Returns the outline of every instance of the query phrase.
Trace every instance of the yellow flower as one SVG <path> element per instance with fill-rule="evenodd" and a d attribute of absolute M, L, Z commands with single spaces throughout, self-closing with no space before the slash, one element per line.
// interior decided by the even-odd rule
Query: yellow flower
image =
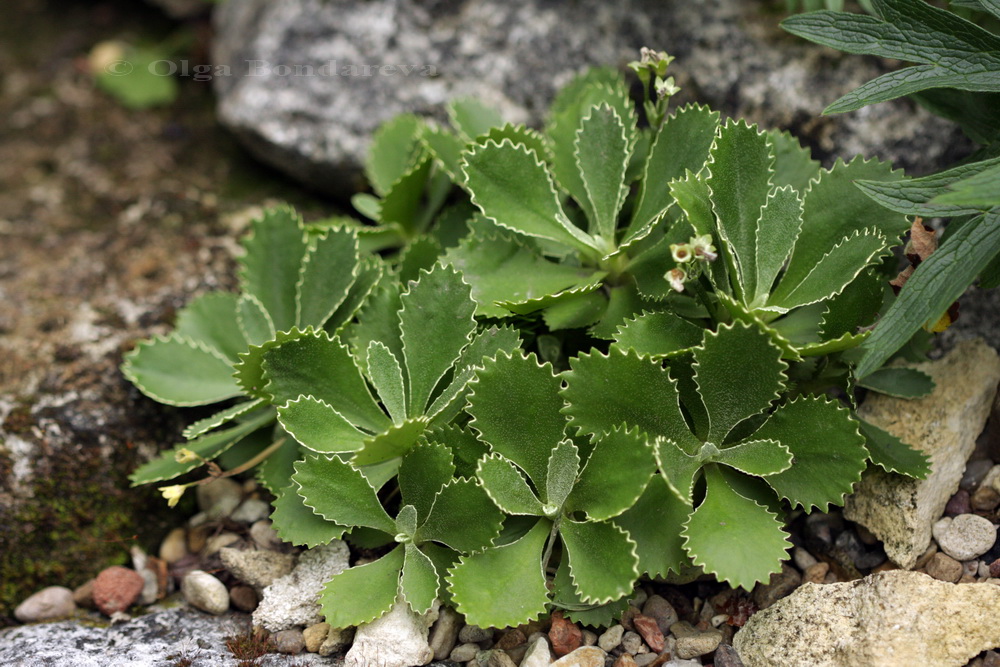
<path fill-rule="evenodd" d="M 175 461 L 178 463 L 188 463 L 200 460 L 201 457 L 191 450 L 186 448 L 181 448 L 175 452 Z"/>
<path fill-rule="evenodd" d="M 173 486 L 162 487 L 158 490 L 168 502 L 168 506 L 172 507 L 176 506 L 183 495 L 188 485 L 171 485 Z"/>

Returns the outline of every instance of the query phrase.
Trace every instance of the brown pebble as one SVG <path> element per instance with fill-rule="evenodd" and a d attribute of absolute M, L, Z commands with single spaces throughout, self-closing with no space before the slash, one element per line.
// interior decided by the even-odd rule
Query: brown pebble
<path fill-rule="evenodd" d="M 639 633 L 653 652 L 659 653 L 665 650 L 664 636 L 659 627 L 656 619 L 642 614 L 638 614 L 633 619 L 633 623 Z"/>
<path fill-rule="evenodd" d="M 100 572 L 94 582 L 93 591 L 93 598 L 95 606 L 105 615 L 110 616 L 115 613 L 124 611 L 137 600 L 143 589 L 145 583 L 141 575 L 133 570 L 120 566 L 112 566 Z"/>
<path fill-rule="evenodd" d="M 873 574 L 895 570 L 900 568 L 890 560 L 886 560 L 885 562 L 874 568 L 870 573 Z"/>
<path fill-rule="evenodd" d="M 932 542 L 924 552 L 919 556 L 914 565 L 913 569 L 917 569 L 924 568 L 933 556 L 938 550 L 936 545 Z"/>
<path fill-rule="evenodd" d="M 963 568 L 962 564 L 943 553 L 936 553 L 927 564 L 926 569 L 928 574 L 934 578 L 939 580 L 953 583 L 958 581 L 962 576 L 963 572 Z"/>
<path fill-rule="evenodd" d="M 93 598 L 93 588 L 95 580 L 90 579 L 73 591 L 73 599 L 75 604 L 80 607 L 90 609 L 96 609 Z"/>
<path fill-rule="evenodd" d="M 744 667 L 744 664 L 734 648 L 731 645 L 723 644 L 716 649 L 714 656 L 714 667 Z"/>
<path fill-rule="evenodd" d="M 953 517 L 962 514 L 968 514 L 971 510 L 971 500 L 969 492 L 965 489 L 961 489 L 950 498 L 945 507 L 944 514 L 946 516 Z"/>
<path fill-rule="evenodd" d="M 250 586 L 243 584 L 239 584 L 230 589 L 230 600 L 233 607 L 240 611 L 247 612 L 253 612 L 257 607 L 259 603 L 259 599 L 255 590 Z"/>
<path fill-rule="evenodd" d="M 202 551 L 205 547 L 209 537 L 213 531 L 212 527 L 205 525 L 190 529 L 187 534 L 187 548 L 189 553 L 196 554 Z"/>
<path fill-rule="evenodd" d="M 990 577 L 995 578 L 1000 578 L 1000 559 L 998 559 L 989 564 L 989 569 Z"/>
<path fill-rule="evenodd" d="M 983 667 L 1000 667 L 1000 653 L 990 650 L 992 651 L 986 651 L 983 657 Z"/>
<path fill-rule="evenodd" d="M 1000 494 L 991 486 L 982 486 L 973 493 L 970 500 L 971 509 L 984 512 L 990 512 L 996 509 L 1000 504 Z"/>
<path fill-rule="evenodd" d="M 636 662 L 630 654 L 625 653 L 619 656 L 614 662 L 613 667 L 636 667 Z"/>
<path fill-rule="evenodd" d="M 271 637 L 277 652 L 281 653 L 294 655 L 302 652 L 305 648 L 305 641 L 302 631 L 297 629 L 289 629 L 274 633 Z"/>
<path fill-rule="evenodd" d="M 325 622 L 321 622 L 310 626 L 303 630 L 303 637 L 306 651 L 313 653 L 318 653 L 323 643 L 326 639 L 330 630 L 329 624 Z"/>
<path fill-rule="evenodd" d="M 558 657 L 564 656 L 580 647 L 582 643 L 582 632 L 580 628 L 570 621 L 565 619 L 561 611 L 554 612 L 551 618 L 552 624 L 548 634 L 552 647 L 553 653 Z"/>
<path fill-rule="evenodd" d="M 631 605 L 621 614 L 620 621 L 621 625 L 627 630 L 636 630 L 631 620 L 636 616 L 642 612 L 636 607 Z"/>
<path fill-rule="evenodd" d="M 526 635 L 520 629 L 514 628 L 500 637 L 495 646 L 498 649 L 504 650 L 506 651 L 526 643 L 527 639 Z"/>
<path fill-rule="evenodd" d="M 830 568 L 828 563 L 820 561 L 806 568 L 803 576 L 802 583 L 809 583 L 822 584 Z"/>

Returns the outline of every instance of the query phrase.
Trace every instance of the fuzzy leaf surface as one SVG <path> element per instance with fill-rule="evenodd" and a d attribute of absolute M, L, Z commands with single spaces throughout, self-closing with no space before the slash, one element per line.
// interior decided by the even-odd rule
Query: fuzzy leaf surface
<path fill-rule="evenodd" d="M 372 528 L 391 534 L 395 533 L 395 521 L 386 514 L 373 487 L 358 469 L 336 457 L 309 456 L 295 464 L 296 473 L 291 477 L 300 487 L 299 493 L 304 499 L 306 505 L 328 520 L 350 527 L 361 526 Z"/>
<path fill-rule="evenodd" d="M 633 506 L 656 471 L 656 463 L 652 446 L 644 435 L 637 430 L 627 430 L 623 427 L 619 427 L 598 439 L 566 502 L 566 507 L 570 512 L 578 510 L 586 512 L 588 519 L 594 521 L 603 521 L 619 515 Z"/>
<path fill-rule="evenodd" d="M 289 207 L 283 206 L 266 211 L 263 217 L 253 222 L 251 235 L 243 241 L 246 253 L 241 262 L 240 280 L 243 291 L 255 296 L 264 307 L 278 332 L 292 328 L 296 323 L 296 295 L 302 262 L 306 249 L 306 245 L 300 217 Z"/>
<path fill-rule="evenodd" d="M 660 477 L 679 500 L 689 507 L 693 506 L 694 502 L 693 494 L 697 476 L 704 463 L 699 457 L 686 452 L 672 441 L 661 436 L 655 439 L 655 453 L 657 464 L 661 472 Z"/>
<path fill-rule="evenodd" d="M 792 454 L 786 446 L 774 440 L 763 440 L 755 439 L 741 442 L 731 447 L 722 448 L 709 459 L 713 462 L 720 463 L 750 475 L 757 476 L 774 475 L 789 470 L 793 463 Z"/>
<path fill-rule="evenodd" d="M 435 566 L 429 557 L 411 543 L 404 546 L 404 561 L 399 583 L 400 591 L 412 610 L 417 614 L 424 614 L 430 609 L 437 597 L 439 585 L 439 578 Z"/>
<path fill-rule="evenodd" d="M 865 445 L 871 461 L 889 473 L 899 473 L 917 479 L 924 479 L 930 472 L 930 462 L 928 457 L 921 451 L 904 443 L 901 439 L 882 429 L 862 419 L 858 419 L 860 430 L 865 439 Z"/>
<path fill-rule="evenodd" d="M 636 546 L 636 551 L 639 561 L 638 567 L 640 572 L 653 576 L 664 576 L 671 571 L 679 572 L 690 560 L 684 550 L 681 534 L 682 526 L 690 512 L 690 507 L 681 502 L 666 484 L 655 478 L 650 481 L 641 496 L 631 508 L 613 519 L 615 524 L 628 531 Z"/>
<path fill-rule="evenodd" d="M 408 170 L 419 150 L 417 140 L 424 124 L 422 120 L 412 114 L 400 114 L 384 124 L 374 133 L 365 164 L 366 175 L 376 193 L 380 196 L 384 196 L 395 182 Z"/>
<path fill-rule="evenodd" d="M 627 321 L 619 328 L 615 338 L 617 346 L 627 350 L 631 349 L 640 355 L 655 358 L 700 345 L 704 332 L 701 328 L 682 318 L 668 311 L 651 312 L 645 312 L 633 319 Z"/>
<path fill-rule="evenodd" d="M 210 292 L 197 297 L 178 313 L 174 332 L 179 336 L 202 343 L 216 350 L 232 362 L 238 361 L 238 355 L 246 350 L 247 342 L 237 324 L 237 313 L 238 295 L 220 292 Z"/>
<path fill-rule="evenodd" d="M 450 102 L 447 106 L 448 115 L 452 125 L 469 140 L 489 132 L 491 128 L 503 125 L 503 119 L 494 106 L 490 106 L 477 98 L 462 98 Z"/>
<path fill-rule="evenodd" d="M 773 191 L 762 210 L 756 233 L 757 260 L 756 265 L 755 292 L 747 298 L 753 303 L 765 303 L 777 277 L 793 249 L 802 225 L 803 204 L 795 190 L 789 186 Z"/>
<path fill-rule="evenodd" d="M 395 602 L 400 582 L 400 574 L 404 564 L 404 549 L 400 546 L 378 560 L 362 565 L 349 568 L 333 576 L 323 588 L 319 598 L 320 607 L 326 621 L 334 628 L 346 628 L 369 622 L 386 614 Z"/>
<path fill-rule="evenodd" d="M 520 470 L 509 460 L 499 454 L 492 454 L 480 460 L 477 474 L 488 494 L 495 504 L 507 514 L 518 515 L 544 516 L 543 505 L 531 489 Z"/>
<path fill-rule="evenodd" d="M 436 495 L 427 519 L 418 530 L 417 537 L 420 541 L 432 541 L 442 543 L 462 553 L 477 551 L 489 546 L 500 533 L 504 516 L 475 479 L 450 480 Z"/>
<path fill-rule="evenodd" d="M 126 355 L 122 370 L 125 376 L 147 396 L 165 404 L 184 407 L 210 404 L 241 395 L 242 391 L 233 378 L 231 362 L 220 352 L 203 344 L 175 334 L 167 338 L 159 337 L 139 343 L 135 350 Z"/>
<path fill-rule="evenodd" d="M 577 164 L 587 197 L 583 204 L 591 223 L 591 232 L 601 236 L 607 244 L 614 246 L 618 215 L 627 193 L 625 185 L 625 173 L 631 153 L 631 146 L 626 134 L 623 120 L 613 108 L 606 104 L 591 109 L 589 114 L 584 118 L 578 131 L 575 143 Z"/>
<path fill-rule="evenodd" d="M 270 518 L 277 533 L 282 540 L 298 546 L 314 547 L 343 537 L 347 527 L 328 521 L 304 504 L 303 500 L 296 492 L 297 487 L 293 485 L 284 490 L 272 503 L 273 510 Z"/>
<path fill-rule="evenodd" d="M 933 217 L 978 214 L 978 210 L 969 206 L 938 203 L 935 199 L 951 191 L 951 186 L 993 168 L 1000 167 L 1000 157 L 961 165 L 923 177 L 888 182 L 863 180 L 856 182 L 857 188 L 886 208 L 903 214 Z"/>
<path fill-rule="evenodd" d="M 186 427 L 182 433 L 183 437 L 190 440 L 198 437 L 220 426 L 230 422 L 263 405 L 263 399 L 255 399 L 255 400 L 239 403 L 216 414 L 193 423 Z"/>
<path fill-rule="evenodd" d="M 610 522 L 576 522 L 564 517 L 560 524 L 559 532 L 568 556 L 570 572 L 575 588 L 584 602 L 592 604 L 603 604 L 620 598 L 631 592 L 639 575 L 635 543 L 626 531 Z"/>
<path fill-rule="evenodd" d="M 262 302 L 254 294 L 244 293 L 239 299 L 237 307 L 237 321 L 239 329 L 249 344 L 255 346 L 263 345 L 275 338 L 276 329 L 273 321 Z"/>
<path fill-rule="evenodd" d="M 383 463 L 395 458 L 407 454 L 418 441 L 427 428 L 428 420 L 422 416 L 407 420 L 398 425 L 393 425 L 387 429 L 366 440 L 360 450 L 356 452 L 352 460 L 357 466 L 369 466 Z"/>
<path fill-rule="evenodd" d="M 301 396 L 278 408 L 278 419 L 284 429 L 298 442 L 309 450 L 320 453 L 336 453 L 353 452 L 362 446 L 367 434 L 359 430 L 329 404 L 312 396 Z"/>
<path fill-rule="evenodd" d="M 811 180 L 817 176 L 820 170 L 820 163 L 812 158 L 811 151 L 808 147 L 802 146 L 798 139 L 787 131 L 769 130 L 767 134 L 774 148 L 776 157 L 775 172 L 772 179 L 777 187 L 790 186 L 801 193 L 806 190 Z"/>
<path fill-rule="evenodd" d="M 553 448 L 549 457 L 547 469 L 545 501 L 549 508 L 560 509 L 572 490 L 577 478 L 580 468 L 580 459 L 578 447 L 568 440 L 564 440 Z"/>
<path fill-rule="evenodd" d="M 453 477 L 455 470 L 452 453 L 449 447 L 443 444 L 423 442 L 414 447 L 403 457 L 398 473 L 398 483 L 401 497 L 406 503 L 414 506 L 421 520 L 426 519 L 438 493 Z"/>
<path fill-rule="evenodd" d="M 309 326 L 322 327 L 347 297 L 359 269 L 359 255 L 357 235 L 343 227 L 330 230 L 311 244 L 302 261 L 296 296 L 296 327 L 303 328 Z"/>

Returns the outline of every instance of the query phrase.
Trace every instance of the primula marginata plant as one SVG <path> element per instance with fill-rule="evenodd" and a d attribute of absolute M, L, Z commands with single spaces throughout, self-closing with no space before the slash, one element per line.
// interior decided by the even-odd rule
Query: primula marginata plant
<path fill-rule="evenodd" d="M 858 160 L 823 170 L 788 133 L 765 132 L 694 105 L 669 112 L 668 56 L 647 50 L 633 67 L 645 92 L 643 126 L 619 74 L 599 69 L 576 78 L 558 97 L 543 132 L 501 123 L 488 108 L 468 102 L 452 107 L 453 132 L 406 117 L 380 131 L 369 167 L 375 194 L 355 200 L 381 224 L 367 228 L 332 221 L 306 226 L 285 210 L 256 223 L 241 270 L 243 294 L 205 296 L 181 313 L 175 333 L 141 344 L 125 363 L 125 372 L 146 394 L 177 406 L 238 401 L 186 431 L 194 440 L 137 472 L 136 483 L 170 479 L 218 456 L 257 470 L 275 496 L 274 527 L 286 541 L 310 547 L 341 538 L 372 551 L 373 560 L 337 574 L 319 598 L 328 621 L 339 628 L 371 621 L 398 603 L 423 613 L 439 598 L 481 626 L 517 625 L 556 609 L 590 626 L 608 625 L 621 615 L 640 576 L 709 573 L 747 589 L 779 570 L 790 543 L 783 527 L 788 509 L 823 510 L 842 502 L 869 463 L 911 476 L 927 472 L 925 457 L 853 415 L 855 353 L 890 294 L 885 257 L 909 225 L 903 214 L 888 214 L 855 188 L 854 179 L 895 182 L 902 176 L 881 162 Z M 903 396 L 928 390 L 927 377 L 895 366 L 866 385 Z M 394 209 L 395 191 L 409 182 L 416 207 Z M 385 215 L 403 209 L 422 217 L 410 227 Z M 449 187 L 434 185 L 435 169 L 447 175 Z M 164 494 L 177 498 L 184 485 L 173 485 Z"/>

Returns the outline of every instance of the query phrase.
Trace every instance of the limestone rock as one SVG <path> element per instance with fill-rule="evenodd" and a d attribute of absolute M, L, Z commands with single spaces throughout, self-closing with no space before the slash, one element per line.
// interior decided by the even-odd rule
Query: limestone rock
<path fill-rule="evenodd" d="M 403 599 L 399 597 L 388 613 L 372 622 L 360 625 L 357 629 L 353 643 L 344 660 L 345 667 L 366 667 L 379 664 L 392 665 L 410 665 L 415 666 L 428 664 L 434 658 L 434 653 L 428 643 L 428 631 L 438 616 L 439 603 L 436 602 L 429 612 L 423 615 L 415 614 Z"/>
<path fill-rule="evenodd" d="M 289 574 L 292 570 L 295 563 L 294 555 L 262 550 L 242 550 L 231 548 L 222 548 L 219 553 L 223 564 L 240 580 L 252 586 L 259 592 L 280 578 Z"/>
<path fill-rule="evenodd" d="M 310 549 L 301 555 L 295 568 L 288 574 L 278 579 L 263 590 L 263 597 L 253 615 L 254 623 L 274 632 L 297 626 L 309 626 L 323 621 L 317 600 L 322 588 L 331 577 L 349 567 L 349 549 L 343 541 L 335 540 L 329 544 Z"/>
<path fill-rule="evenodd" d="M 886 555 L 903 568 L 912 568 L 930 542 L 932 525 L 941 515 L 948 501 L 958 488 L 965 466 L 992 405 L 1000 377 L 1000 359 L 995 351 L 980 340 L 962 341 L 943 359 L 915 366 L 932 375 L 937 386 L 929 397 L 917 400 L 907 400 L 872 393 L 859 409 L 859 416 L 924 451 L 931 458 L 932 470 L 926 480 L 916 480 L 870 468 L 845 504 L 844 517 L 866 527 L 885 543 Z"/>
<path fill-rule="evenodd" d="M 209 573 L 199 570 L 194 570 L 187 574 L 182 581 L 181 586 L 182 593 L 189 604 L 196 608 L 214 615 L 224 614 L 229 608 L 230 600 L 228 590 L 221 581 Z"/>
<path fill-rule="evenodd" d="M 735 637 L 734 646 L 747 667 L 761 667 L 777 665 L 820 667 L 893 667 L 904 665 L 960 666 L 984 650 L 1000 646 L 1000 626 L 995 623 L 995 611 L 1000 605 L 1000 587 L 983 584 L 959 585 L 941 582 L 921 573 L 896 570 L 872 575 L 856 581 L 824 585 L 806 584 L 771 607 L 755 614 Z"/>

